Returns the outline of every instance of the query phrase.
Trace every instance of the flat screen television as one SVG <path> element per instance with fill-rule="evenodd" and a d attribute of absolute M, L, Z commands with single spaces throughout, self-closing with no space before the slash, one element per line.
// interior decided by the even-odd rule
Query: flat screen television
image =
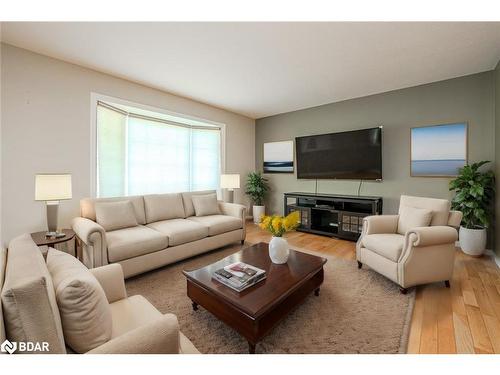
<path fill-rule="evenodd" d="M 302 179 L 349 179 L 382 180 L 382 127 L 310 136 L 296 137 L 296 144 L 297 178 Z"/>

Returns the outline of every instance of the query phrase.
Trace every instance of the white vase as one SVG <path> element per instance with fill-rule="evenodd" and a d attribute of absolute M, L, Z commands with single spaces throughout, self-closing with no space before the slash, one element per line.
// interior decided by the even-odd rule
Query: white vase
<path fill-rule="evenodd" d="M 256 224 L 260 223 L 260 221 L 262 216 L 265 215 L 265 206 L 261 206 L 255 205 L 253 207 L 253 219 Z"/>
<path fill-rule="evenodd" d="M 287 262 L 289 255 L 289 248 L 286 239 L 281 237 L 277 237 L 273 236 L 269 244 L 269 255 L 273 263 L 278 264 L 283 264 Z"/>
<path fill-rule="evenodd" d="M 485 228 L 477 229 L 470 229 L 460 226 L 459 233 L 459 240 L 460 246 L 463 252 L 468 255 L 475 256 L 481 256 L 484 252 L 486 247 L 487 237 L 487 233 Z"/>

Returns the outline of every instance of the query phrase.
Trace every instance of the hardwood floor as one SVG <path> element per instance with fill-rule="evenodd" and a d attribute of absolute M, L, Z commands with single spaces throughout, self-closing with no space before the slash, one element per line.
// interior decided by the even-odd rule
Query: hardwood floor
<path fill-rule="evenodd" d="M 439 353 L 500 353 L 500 270 L 491 258 L 485 256 L 478 258 L 469 257 L 457 249 L 454 272 L 450 288 L 445 288 L 443 283 L 436 283 L 417 287 L 415 305 L 411 325 L 408 347 L 408 353 L 424 353 L 428 354 Z M 355 243 L 347 241 L 300 232 L 293 232 L 286 235 L 287 239 L 291 246 L 301 247 L 346 259 L 355 259 Z M 251 222 L 247 223 L 247 241 L 254 243 L 263 241 L 268 242 L 272 236 Z M 353 272 L 357 272 L 357 267 L 353 267 Z"/>

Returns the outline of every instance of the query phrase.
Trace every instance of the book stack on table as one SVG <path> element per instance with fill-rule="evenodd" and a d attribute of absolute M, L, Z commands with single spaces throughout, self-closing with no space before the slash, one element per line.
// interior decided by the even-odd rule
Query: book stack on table
<path fill-rule="evenodd" d="M 242 262 L 237 262 L 224 267 L 214 272 L 213 277 L 214 279 L 236 291 L 240 292 L 254 285 L 260 281 L 266 278 L 266 271 Z"/>

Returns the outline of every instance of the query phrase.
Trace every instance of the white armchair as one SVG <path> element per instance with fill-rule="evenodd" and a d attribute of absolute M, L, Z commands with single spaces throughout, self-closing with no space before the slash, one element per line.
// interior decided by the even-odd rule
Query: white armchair
<path fill-rule="evenodd" d="M 364 264 L 398 284 L 402 293 L 407 293 L 407 288 L 417 285 L 440 281 L 444 281 L 448 288 L 453 270 L 455 250 L 455 242 L 458 237 L 457 228 L 460 224 L 462 217 L 462 213 L 457 211 L 450 211 L 450 201 L 440 199 L 406 196 L 401 196 L 398 215 L 389 215 L 371 216 L 364 218 L 362 233 L 356 245 L 356 256 L 359 269 Z"/>

